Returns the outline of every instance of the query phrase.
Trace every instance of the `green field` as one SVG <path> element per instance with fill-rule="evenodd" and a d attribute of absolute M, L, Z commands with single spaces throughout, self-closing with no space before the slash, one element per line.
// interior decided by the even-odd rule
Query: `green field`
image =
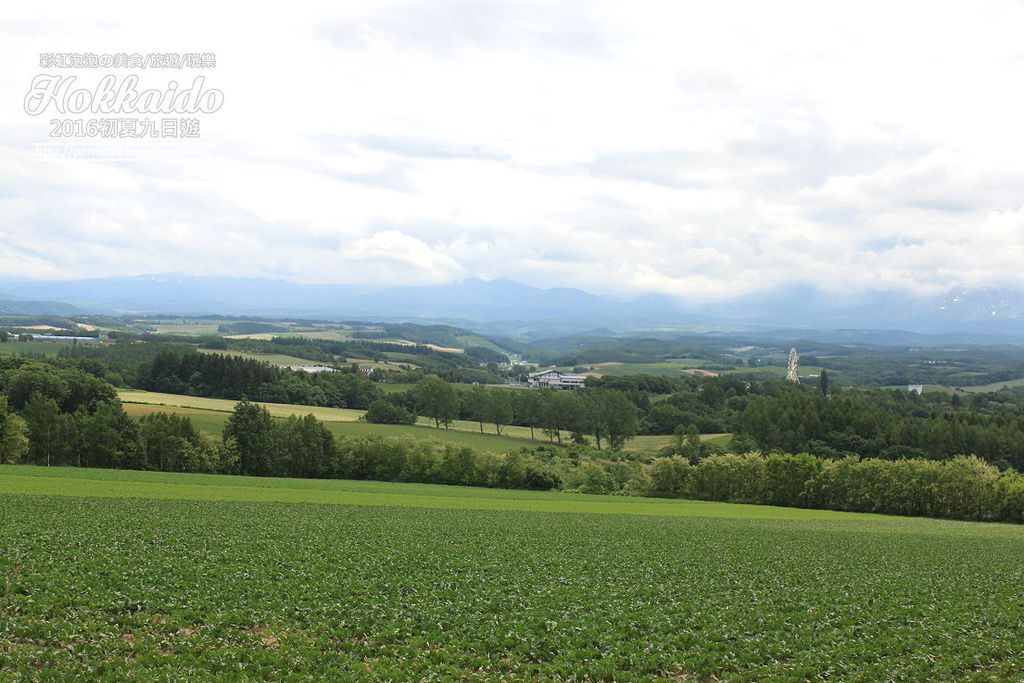
<path fill-rule="evenodd" d="M 130 390 L 120 390 L 119 395 L 122 402 L 129 403 L 194 408 L 211 411 L 231 412 L 237 402 L 229 399 L 218 399 Z M 327 422 L 356 422 L 365 412 L 361 410 L 270 403 L 260 403 L 275 417 L 312 414 L 318 419 Z M 406 428 L 415 430 L 428 429 L 435 435 L 453 432 L 470 432 L 480 436 L 480 423 L 470 421 L 458 420 L 453 422 L 450 429 L 434 429 L 432 419 L 420 418 L 418 425 Z M 491 432 L 491 437 L 498 439 L 508 439 L 514 443 L 530 437 L 530 429 L 525 427 L 509 426 L 504 428 L 501 438 L 493 434 L 493 425 L 484 424 L 484 429 Z"/>
<path fill-rule="evenodd" d="M 483 451 L 502 453 L 524 446 L 534 445 L 547 441 L 539 429 L 534 432 L 535 440 L 531 440 L 529 427 L 506 426 L 501 436 L 494 434 L 492 425 L 485 423 L 482 434 L 478 422 L 456 420 L 449 429 L 436 429 L 428 418 L 420 418 L 417 425 L 379 425 L 358 422 L 364 411 L 357 410 L 270 403 L 262 403 L 274 417 L 312 414 L 320 420 L 336 435 L 359 435 L 376 434 L 393 437 L 405 436 L 425 440 L 436 440 L 470 446 Z M 156 411 L 144 407 L 160 407 L 159 412 L 174 412 L 187 414 L 200 429 L 219 434 L 228 415 L 233 409 L 237 401 L 121 389 L 119 396 L 129 414 L 138 415 Z M 629 440 L 624 448 L 625 452 L 642 453 L 654 453 L 670 444 L 674 438 L 670 435 L 641 435 Z M 723 434 L 705 434 L 701 438 L 721 446 L 728 446 L 731 436 Z M 564 432 L 563 439 L 569 440 L 570 435 Z"/>
<path fill-rule="evenodd" d="M 1018 379 L 977 386 L 965 386 L 960 389 L 965 392 L 972 393 L 995 392 L 1005 388 L 1015 388 L 1024 387 L 1024 379 Z"/>
<path fill-rule="evenodd" d="M 259 361 L 278 366 L 310 366 L 325 365 L 325 363 L 282 354 L 264 353 L 251 353 L 228 350 L 223 350 L 205 349 L 201 348 L 197 351 L 204 353 L 228 356 L 238 356 L 249 359 Z"/>
<path fill-rule="evenodd" d="M 205 319 L 187 320 L 176 319 L 164 321 L 143 321 L 155 328 L 155 333 L 188 336 L 195 336 L 214 335 L 218 334 L 219 327 L 224 321 Z"/>
<path fill-rule="evenodd" d="M 0 466 L 0 680 L 455 680 L 806 681 L 1015 681 L 1024 678 L 1020 585 L 1024 577 L 1024 531 L 1021 527 L 714 503 L 366 482 L 303 480 Z"/>
<path fill-rule="evenodd" d="M 71 346 L 74 342 L 37 341 L 9 341 L 5 343 L 0 343 L 0 355 L 38 354 L 53 357 L 57 356 L 60 349 Z M 97 343 L 95 342 L 82 342 L 85 343 Z"/>
<path fill-rule="evenodd" d="M 469 446 L 479 451 L 498 453 L 504 453 L 521 447 L 534 445 L 538 443 L 525 439 L 452 429 L 438 429 L 424 425 L 387 425 L 347 421 L 324 421 L 325 427 L 337 437 L 377 435 L 392 438 L 411 438 L 424 441 L 434 441 Z M 226 412 L 141 404 L 124 404 L 125 411 L 132 415 L 142 415 L 154 412 L 168 412 L 187 415 L 196 428 L 214 435 L 220 435 L 229 416 Z"/>
<path fill-rule="evenodd" d="M 683 375 L 685 370 L 699 367 L 708 362 L 698 359 L 685 359 L 681 362 L 669 361 L 653 363 L 582 364 L 586 372 L 593 372 L 601 375 L 615 377 L 639 374 L 645 374 L 670 377 L 678 377 Z M 572 372 L 575 368 L 566 366 L 555 368 L 565 372 Z"/>

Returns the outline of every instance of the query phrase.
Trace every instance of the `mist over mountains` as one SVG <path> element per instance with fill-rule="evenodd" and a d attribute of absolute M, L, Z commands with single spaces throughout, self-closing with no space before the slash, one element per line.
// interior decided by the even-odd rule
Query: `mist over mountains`
<path fill-rule="evenodd" d="M 37 304 L 40 313 L 83 311 L 105 313 L 161 313 L 185 315 L 219 314 L 314 317 L 359 320 L 419 320 L 467 323 L 481 330 L 506 333 L 560 333 L 597 328 L 608 330 L 683 330 L 703 332 L 768 331 L 787 327 L 808 330 L 847 330 L 846 337 L 857 338 L 856 330 L 899 330 L 924 334 L 991 335 L 1005 341 L 1024 335 L 1024 294 L 1013 290 L 990 288 L 949 290 L 937 296 L 917 296 L 889 291 L 836 295 L 810 285 L 787 285 L 728 300 L 713 302 L 690 302 L 652 293 L 626 301 L 616 301 L 572 288 L 540 288 L 506 280 L 467 279 L 459 283 L 427 286 L 299 284 L 274 279 L 205 277 L 168 274 L 118 278 L 48 281 L 12 281 L 0 283 L 0 310 L 25 312 Z"/>

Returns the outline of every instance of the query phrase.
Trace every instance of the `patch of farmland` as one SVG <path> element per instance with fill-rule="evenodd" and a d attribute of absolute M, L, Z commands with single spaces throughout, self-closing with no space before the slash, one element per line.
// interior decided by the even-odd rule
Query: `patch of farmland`
<path fill-rule="evenodd" d="M 433 680 L 1020 681 L 1024 664 L 1018 588 L 1024 575 L 1024 531 L 1021 527 L 711 503 L 409 485 L 0 466 L 0 571 L 0 677 L 61 680 Z"/>
<path fill-rule="evenodd" d="M 675 439 L 673 435 L 638 435 L 629 440 L 623 448 L 625 452 L 656 454 L 660 450 L 673 444 Z M 731 441 L 732 434 L 700 434 L 701 441 L 705 441 L 727 449 Z"/>
<path fill-rule="evenodd" d="M 169 334 L 185 336 L 199 336 L 214 335 L 218 334 L 219 327 L 222 322 L 218 321 L 198 321 L 194 322 L 174 322 L 154 324 L 156 334 Z"/>
<path fill-rule="evenodd" d="M 505 453 L 511 450 L 538 444 L 520 436 L 497 436 L 493 433 L 483 433 L 462 429 L 437 429 L 429 425 L 390 425 L 348 421 L 324 421 L 325 427 L 337 437 L 376 435 L 391 438 L 409 438 L 421 441 L 433 441 L 468 446 L 476 450 L 494 453 Z M 124 409 L 130 415 L 137 416 L 159 412 L 186 415 L 191 419 L 196 428 L 214 435 L 220 435 L 230 413 L 198 409 L 124 403 Z M 542 436 L 538 430 L 537 437 Z M 279 416 L 274 419 L 285 419 Z"/>
<path fill-rule="evenodd" d="M 72 342 L 36 341 L 9 341 L 0 344 L 0 355 L 38 354 L 50 357 L 56 357 L 61 349 L 72 346 Z"/>
<path fill-rule="evenodd" d="M 231 412 L 236 404 L 236 400 L 196 397 L 183 395 L 131 390 L 119 390 L 118 394 L 121 402 L 187 408 L 197 408 L 210 411 Z M 334 408 L 260 402 L 274 417 L 287 417 L 291 415 L 300 415 L 312 414 L 318 419 L 324 421 L 357 421 L 364 411 L 350 409 Z"/>
<path fill-rule="evenodd" d="M 961 387 L 962 391 L 970 393 L 974 393 L 995 392 L 1005 388 L 1011 388 L 1024 387 L 1024 378 L 992 383 L 984 385 L 974 386 L 965 386 Z"/>
<path fill-rule="evenodd" d="M 694 366 L 686 363 L 678 363 L 670 361 L 653 363 L 625 363 L 614 365 L 592 365 L 604 376 L 624 376 L 638 374 L 645 374 L 670 377 L 678 377 Z M 583 366 L 586 368 L 593 367 L 589 364 Z M 566 370 L 571 371 L 572 367 Z"/>
<path fill-rule="evenodd" d="M 314 361 L 284 354 L 264 353 L 252 353 L 229 350 L 220 350 L 199 348 L 198 352 L 207 354 L 228 356 L 232 357 L 236 356 L 268 363 L 277 366 L 313 366 L 324 365 L 323 362 Z"/>

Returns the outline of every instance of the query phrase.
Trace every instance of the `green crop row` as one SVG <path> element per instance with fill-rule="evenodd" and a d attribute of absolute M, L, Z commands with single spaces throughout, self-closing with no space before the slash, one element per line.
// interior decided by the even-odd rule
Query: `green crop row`
<path fill-rule="evenodd" d="M 33 680 L 441 680 L 1008 681 L 1024 676 L 1019 587 L 1024 576 L 1024 530 L 1008 526 L 847 515 L 843 520 L 809 519 L 737 519 L 338 505 L 6 495 L 0 501 L 0 677 Z M 556 495 L 515 493 L 515 503 Z M 117 472 L 154 479 L 186 476 Z M 233 490 L 244 493 L 248 479 L 236 478 Z"/>

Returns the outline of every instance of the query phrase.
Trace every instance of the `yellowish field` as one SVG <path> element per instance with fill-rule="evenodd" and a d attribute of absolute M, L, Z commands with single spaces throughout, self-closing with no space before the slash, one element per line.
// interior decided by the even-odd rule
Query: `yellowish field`
<path fill-rule="evenodd" d="M 237 401 L 227 399 L 217 399 L 162 393 L 129 390 L 119 392 L 120 399 L 124 403 L 170 406 L 184 408 L 195 408 L 209 411 L 232 412 Z M 364 411 L 359 410 L 272 403 L 259 403 L 267 408 L 271 415 L 277 417 L 312 414 L 321 421 L 343 421 L 348 422 L 358 420 Z"/>
<path fill-rule="evenodd" d="M 146 406 L 161 406 L 173 408 L 175 413 L 194 414 L 196 418 L 201 418 L 203 414 L 232 412 L 237 401 L 151 392 L 123 390 L 118 393 L 129 414 L 139 415 L 154 411 Z M 529 427 L 509 426 L 503 428 L 501 437 L 496 437 L 493 425 L 485 423 L 482 433 L 478 422 L 462 420 L 454 421 L 449 429 L 434 429 L 433 420 L 421 417 L 415 426 L 429 429 L 430 437 L 445 440 L 445 435 L 454 431 L 478 435 L 482 434 L 494 439 L 508 439 L 507 448 L 516 448 L 524 445 L 523 440 L 531 440 Z M 260 403 L 275 417 L 301 416 L 311 414 L 323 422 L 357 422 L 365 412 L 361 410 L 306 406 L 290 404 Z M 656 453 L 673 442 L 672 435 L 640 435 L 628 441 L 624 450 L 633 453 Z M 729 434 L 703 434 L 701 440 L 728 443 Z M 544 442 L 547 438 L 538 428 L 534 433 L 537 442 Z M 567 442 L 571 439 L 571 433 L 563 432 L 562 439 Z M 374 427 L 390 427 L 378 425 Z"/>

